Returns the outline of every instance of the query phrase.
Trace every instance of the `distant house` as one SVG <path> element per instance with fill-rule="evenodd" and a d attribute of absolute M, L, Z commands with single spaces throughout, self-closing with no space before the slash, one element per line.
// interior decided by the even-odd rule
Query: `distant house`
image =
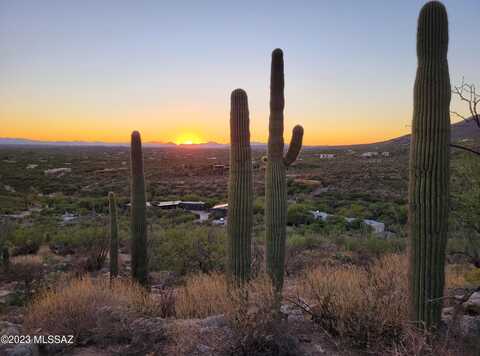
<path fill-rule="evenodd" d="M 179 205 L 181 201 L 166 201 L 162 202 L 152 202 L 153 206 L 163 209 L 174 209 L 179 208 Z"/>
<path fill-rule="evenodd" d="M 72 222 L 78 218 L 78 216 L 74 214 L 67 212 L 66 212 L 61 216 L 61 220 L 63 224 L 67 224 Z"/>
<path fill-rule="evenodd" d="M 382 152 L 381 155 L 385 157 L 390 157 L 390 152 L 384 151 L 386 152 Z"/>
<path fill-rule="evenodd" d="M 377 152 L 365 152 L 363 153 L 359 156 L 366 158 L 377 156 L 378 156 L 379 153 Z"/>
<path fill-rule="evenodd" d="M 317 156 L 321 159 L 331 159 L 335 158 L 335 154 L 327 153 L 322 153 Z"/>
<path fill-rule="evenodd" d="M 149 202 L 146 202 L 146 207 L 150 207 L 153 205 Z M 130 202 L 125 205 L 127 207 L 131 207 L 132 204 Z"/>
<path fill-rule="evenodd" d="M 383 233 L 385 230 L 385 224 L 377 221 L 365 219 L 366 220 L 363 220 L 364 223 L 372 228 L 374 233 Z"/>
<path fill-rule="evenodd" d="M 385 224 L 377 221 L 366 219 L 362 221 L 366 225 L 370 226 L 375 234 L 380 234 L 385 232 Z M 314 219 L 318 220 L 327 221 L 328 217 L 333 216 L 332 214 L 329 214 L 325 212 L 321 212 L 317 210 L 318 211 L 311 211 L 312 216 L 313 214 Z M 352 222 L 358 219 L 354 218 L 351 218 L 347 217 L 344 219 L 348 222 Z"/>
<path fill-rule="evenodd" d="M 152 202 L 153 206 L 163 209 L 175 209 L 180 208 L 186 210 L 204 210 L 206 205 L 204 202 L 198 201 L 183 201 L 180 200 L 176 201 L 170 201 L 156 202 Z"/>
<path fill-rule="evenodd" d="M 204 210 L 206 206 L 205 202 L 199 201 L 180 201 L 179 206 L 181 208 L 187 210 Z"/>
<path fill-rule="evenodd" d="M 311 211 L 312 215 L 313 215 L 314 219 L 319 220 L 326 221 L 328 217 L 331 215 L 325 212 L 321 212 L 317 210 L 318 211 Z"/>
<path fill-rule="evenodd" d="M 66 173 L 69 173 L 73 170 L 70 168 L 56 168 L 52 169 L 48 169 L 44 171 L 44 174 L 47 175 L 62 175 Z"/>
<path fill-rule="evenodd" d="M 228 204 L 218 204 L 211 208 L 210 210 L 215 219 L 219 219 L 224 218 L 227 216 L 228 212 Z"/>
<path fill-rule="evenodd" d="M 229 167 L 225 165 L 221 164 L 215 164 L 211 166 L 214 173 L 217 173 L 222 174 L 227 171 L 228 171 Z"/>

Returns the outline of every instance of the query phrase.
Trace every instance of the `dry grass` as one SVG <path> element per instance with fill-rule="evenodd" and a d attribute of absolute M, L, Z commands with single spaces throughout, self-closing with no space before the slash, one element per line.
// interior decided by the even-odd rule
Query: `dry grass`
<path fill-rule="evenodd" d="M 182 319 L 195 318 L 203 318 L 212 315 L 224 313 L 226 311 L 229 301 L 225 276 L 217 273 L 211 274 L 200 274 L 189 276 L 186 280 L 185 285 L 177 290 L 176 303 L 176 313 L 177 317 Z"/>
<path fill-rule="evenodd" d="M 311 312 L 315 321 L 331 334 L 351 338 L 360 346 L 369 348 L 381 341 L 393 342 L 401 336 L 407 317 L 407 272 L 406 259 L 398 255 L 387 255 L 379 260 L 369 269 L 353 266 L 345 266 L 335 267 L 323 266 L 307 272 L 299 284 L 297 293 L 311 308 Z"/>
<path fill-rule="evenodd" d="M 463 288 L 468 284 L 465 278 L 466 273 L 470 271 L 472 267 L 462 264 L 454 264 L 446 266 L 445 275 L 445 284 L 446 288 L 450 289 Z"/>
<path fill-rule="evenodd" d="M 24 325 L 28 332 L 68 335 L 72 333 L 77 341 L 86 339 L 94 333 L 101 322 L 100 318 L 106 308 L 117 311 L 126 317 L 132 316 L 149 315 L 155 316 L 159 311 L 161 306 L 154 302 L 146 292 L 139 286 L 129 281 L 118 280 L 111 282 L 106 279 L 94 279 L 89 277 L 79 278 L 61 283 L 53 289 L 44 291 L 27 307 Z"/>

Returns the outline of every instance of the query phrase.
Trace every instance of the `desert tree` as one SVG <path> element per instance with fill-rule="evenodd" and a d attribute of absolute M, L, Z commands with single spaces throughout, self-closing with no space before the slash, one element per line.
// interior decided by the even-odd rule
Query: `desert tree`
<path fill-rule="evenodd" d="M 480 113 L 479 115 L 480 107 L 480 94 L 477 90 L 476 85 L 472 83 L 466 82 L 463 77 L 460 85 L 456 86 L 452 89 L 452 94 L 463 103 L 467 106 L 467 114 L 456 111 L 451 111 L 452 115 L 463 120 L 467 122 L 473 121 L 480 130 Z M 451 148 L 452 147 L 464 150 L 477 155 L 480 155 L 480 152 L 470 148 L 463 146 L 455 144 L 451 144 Z"/>

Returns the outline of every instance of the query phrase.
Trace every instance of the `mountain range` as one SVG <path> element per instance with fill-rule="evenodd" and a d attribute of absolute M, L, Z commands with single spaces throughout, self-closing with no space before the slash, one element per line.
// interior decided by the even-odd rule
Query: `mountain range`
<path fill-rule="evenodd" d="M 129 146 L 129 143 L 110 143 L 98 141 L 49 141 L 35 140 L 20 138 L 4 138 L 0 137 L 0 145 L 31 145 L 54 146 Z M 458 122 L 451 125 L 451 138 L 452 142 L 456 142 L 468 139 L 480 139 L 480 129 L 476 124 L 474 120 L 470 119 L 471 120 Z M 391 144 L 406 145 L 410 144 L 410 133 L 399 137 L 380 142 L 365 144 L 342 145 L 328 146 L 323 145 L 309 146 L 304 146 L 305 149 L 319 148 L 330 149 L 337 149 L 351 147 L 355 147 L 375 145 L 389 145 Z M 144 147 L 163 147 L 198 148 L 228 148 L 230 144 L 211 142 L 196 144 L 176 144 L 172 142 L 159 142 L 153 141 L 144 143 Z M 267 143 L 255 142 L 251 142 L 252 148 L 265 148 Z"/>

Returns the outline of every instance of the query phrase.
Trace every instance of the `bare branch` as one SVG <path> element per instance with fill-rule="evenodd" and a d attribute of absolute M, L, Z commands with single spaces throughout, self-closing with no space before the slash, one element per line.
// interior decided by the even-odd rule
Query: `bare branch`
<path fill-rule="evenodd" d="M 480 156 L 480 152 L 474 150 L 467 147 L 462 146 L 454 144 L 450 144 L 450 148 L 451 147 L 467 151 L 469 152 Z"/>

